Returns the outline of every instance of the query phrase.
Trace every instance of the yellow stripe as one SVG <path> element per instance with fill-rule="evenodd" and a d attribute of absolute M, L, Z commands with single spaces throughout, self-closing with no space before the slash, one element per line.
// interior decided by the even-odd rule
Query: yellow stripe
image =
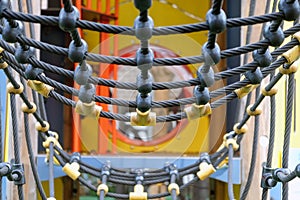
<path fill-rule="evenodd" d="M 10 114 L 9 116 L 10 110 L 10 95 L 7 94 L 6 103 L 6 114 L 5 125 L 6 123 L 5 130 L 4 147 L 4 162 L 8 162 L 9 143 L 9 124 Z"/>

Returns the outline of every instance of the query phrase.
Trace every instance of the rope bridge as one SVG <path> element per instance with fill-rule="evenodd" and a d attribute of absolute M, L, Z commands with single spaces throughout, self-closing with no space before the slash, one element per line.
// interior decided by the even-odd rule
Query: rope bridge
<path fill-rule="evenodd" d="M 280 0 L 278 4 L 279 11 L 275 13 L 277 1 L 274 1 L 273 12 L 268 14 L 271 5 L 266 5 L 266 15 L 227 19 L 222 7 L 222 0 L 214 0 L 211 8 L 206 14 L 206 22 L 173 26 L 155 27 L 153 20 L 147 15 L 152 3 L 148 0 L 143 1 L 135 0 L 134 5 L 140 12 L 132 27 L 103 24 L 79 19 L 79 13 L 69 0 L 62 0 L 63 6 L 58 17 L 38 15 L 23 12 L 22 5 L 19 3 L 19 12 L 13 11 L 8 0 L 1 0 L 0 5 L 1 24 L 0 29 L 2 36 L 0 40 L 1 54 L 0 67 L 8 78 L 7 90 L 10 94 L 13 138 L 14 146 L 14 161 L 10 163 L 0 162 L 0 177 L 6 176 L 17 185 L 19 198 L 24 200 L 23 187 L 25 183 L 24 170 L 20 156 L 20 146 L 18 136 L 18 123 L 15 97 L 19 96 L 23 101 L 22 110 L 24 114 L 25 133 L 28 152 L 35 181 L 42 199 L 55 199 L 53 166 L 61 165 L 64 172 L 71 178 L 78 181 L 98 194 L 100 200 L 107 196 L 119 199 L 151 199 L 169 196 L 175 200 L 182 190 L 191 184 L 207 178 L 228 161 L 228 193 L 230 199 L 234 199 L 232 178 L 233 168 L 232 164 L 234 151 L 238 151 L 240 142 L 247 131 L 246 123 L 253 116 L 255 120 L 251 165 L 247 182 L 241 193 L 241 199 L 245 199 L 252 181 L 255 164 L 258 126 L 258 117 L 262 112 L 259 106 L 266 96 L 270 96 L 270 135 L 267 162 L 263 169 L 261 185 L 263 189 L 262 199 L 267 199 L 268 190 L 279 182 L 283 182 L 282 199 L 288 199 L 288 182 L 300 175 L 300 164 L 292 171 L 288 169 L 288 158 L 294 94 L 294 74 L 299 66 L 300 40 L 300 27 L 298 20 L 300 9 L 299 2 L 294 0 Z M 135 169 L 130 172 L 116 168 L 107 162 L 101 169 L 82 161 L 79 153 L 68 154 L 58 142 L 58 134 L 52 131 L 46 119 L 43 105 L 36 105 L 41 97 L 52 98 L 59 102 L 72 107 L 81 115 L 129 122 L 133 125 L 150 126 L 163 122 L 176 121 L 186 118 L 193 120 L 209 115 L 218 107 L 235 99 L 250 95 L 256 89 L 256 99 L 253 105 L 248 103 L 241 121 L 234 126 L 224 137 L 224 142 L 217 152 L 210 154 L 202 153 L 196 163 L 178 169 L 173 163 L 155 170 Z M 174 58 L 155 58 L 148 40 L 153 36 L 191 33 L 208 30 L 208 38 L 202 49 L 202 55 Z M 102 55 L 88 52 L 87 45 L 78 32 L 78 28 L 107 33 L 128 35 L 136 38 L 141 42 L 135 58 L 128 58 Z M 288 84 L 284 144 L 283 148 L 282 167 L 275 169 L 271 167 L 275 130 L 275 104 L 276 84 L 283 76 L 288 76 Z M 263 23 L 263 33 L 260 41 L 229 49 L 221 50 L 216 41 L 217 34 L 233 27 L 248 26 Z M 34 160 L 27 115 L 31 115 L 37 120 L 36 129 L 43 140 L 43 146 L 47 151 L 47 161 L 49 165 L 49 197 L 47 197 L 41 184 Z M 25 36 L 23 22 L 30 22 L 30 28 L 35 23 L 50 26 L 58 26 L 64 31 L 70 33 L 72 40 L 69 49 L 35 40 L 33 36 Z M 92 76 L 92 69 L 88 61 L 137 67 L 140 71 L 136 83 L 122 82 Z M 173 82 L 154 82 L 149 69 L 160 66 L 184 65 L 201 63 L 195 79 Z M 189 87 L 194 86 L 193 97 L 160 101 L 152 100 L 152 91 Z M 35 49 L 68 57 L 72 62 L 80 64 L 73 71 L 41 61 L 37 57 Z M 135 102 L 118 98 L 95 95 L 95 85 L 139 91 Z M 253 52 L 253 61 L 237 67 L 216 73 L 213 68 L 220 60 L 249 53 Z M 130 116 L 102 110 L 98 103 L 136 108 L 136 112 L 132 112 Z M 216 81 L 243 74 L 245 79 L 211 91 L 207 89 Z M 43 72 L 48 72 L 73 79 L 81 87 L 77 89 L 46 76 Z M 134 186 L 134 190 L 128 194 L 109 192 L 108 183 L 114 183 Z M 168 192 L 156 194 L 148 194 L 144 187 L 168 181 Z M 157 117 L 151 108 L 169 108 L 176 106 L 186 107 L 181 112 Z M 80 174 L 87 173 L 102 180 L 100 185 L 93 185 Z M 29 101 L 25 84 L 35 91 L 33 103 Z M 179 179 L 188 174 L 196 175 L 190 182 L 183 184 Z M 293 21 L 294 25 L 286 30 L 281 29 L 284 21 Z M 60 94 L 61 91 L 79 98 L 75 101 Z M 271 81 L 263 88 L 260 83 L 266 76 Z M 285 38 L 291 38 L 286 44 L 282 44 Z M 269 47 L 276 47 L 272 53 Z M 14 71 L 20 76 L 19 82 Z"/>

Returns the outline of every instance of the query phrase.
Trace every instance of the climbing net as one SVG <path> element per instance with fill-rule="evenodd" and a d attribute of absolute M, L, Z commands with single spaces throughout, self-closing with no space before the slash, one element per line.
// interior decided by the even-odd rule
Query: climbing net
<path fill-rule="evenodd" d="M 270 137 L 267 160 L 262 176 L 263 199 L 267 198 L 268 189 L 274 187 L 278 181 L 283 183 L 282 197 L 286 200 L 288 196 L 288 181 L 300 176 L 300 165 L 293 171 L 288 170 L 288 158 L 294 90 L 294 74 L 297 70 L 300 47 L 300 27 L 298 20 L 300 9 L 299 2 L 294 0 L 281 0 L 278 5 L 280 11 L 257 16 L 227 19 L 220 0 L 214 0 L 211 8 L 207 13 L 206 22 L 176 26 L 154 27 L 154 23 L 148 15 L 148 10 L 151 6 L 151 0 L 140 1 L 135 0 L 134 4 L 141 14 L 135 19 L 134 27 L 108 25 L 79 19 L 78 11 L 69 0 L 63 0 L 63 6 L 58 17 L 52 16 L 41 16 L 23 12 L 21 3 L 18 12 L 12 10 L 9 1 L 0 1 L 0 15 L 3 21 L 0 29 L 2 36 L 0 40 L 1 52 L 0 67 L 8 78 L 7 90 L 10 94 L 13 137 L 14 145 L 14 161 L 10 163 L 1 163 L 0 172 L 2 176 L 6 176 L 17 185 L 19 198 L 24 200 L 23 187 L 25 180 L 20 155 L 18 136 L 18 125 L 15 96 L 19 95 L 23 102 L 22 109 L 24 113 L 25 134 L 31 166 L 38 190 L 42 199 L 55 199 L 53 165 L 60 164 L 64 172 L 73 180 L 77 180 L 90 189 L 97 192 L 100 200 L 107 196 L 119 199 L 153 199 L 171 195 L 172 199 L 176 198 L 184 188 L 193 183 L 207 178 L 224 164 L 224 160 L 228 157 L 228 193 L 230 199 L 234 199 L 232 179 L 234 151 L 238 150 L 243 134 L 247 132 L 246 123 L 251 116 L 255 117 L 254 139 L 251 165 L 247 182 L 241 194 L 241 199 L 245 199 L 251 184 L 255 162 L 258 125 L 258 116 L 261 112 L 259 106 L 266 96 L 270 96 L 271 107 L 270 124 Z M 58 134 L 50 130 L 44 113 L 42 104 L 36 105 L 41 95 L 47 98 L 52 98 L 64 104 L 72 107 L 81 115 L 129 122 L 133 125 L 148 126 L 157 123 L 181 120 L 185 118 L 191 120 L 210 115 L 214 109 L 237 98 L 246 96 L 256 89 L 256 102 L 248 106 L 242 120 L 233 127 L 231 131 L 224 136 L 224 142 L 217 152 L 210 154 L 204 153 L 200 155 L 198 162 L 178 169 L 173 163 L 156 170 L 139 169 L 130 171 L 118 169 L 108 163 L 98 168 L 82 161 L 78 153 L 68 154 L 58 142 Z M 190 33 L 209 30 L 208 40 L 203 46 L 201 55 L 176 58 L 155 58 L 149 44 L 149 39 L 153 36 Z M 86 42 L 82 40 L 77 28 L 107 33 L 131 35 L 140 40 L 140 45 L 135 58 L 129 58 L 101 55 L 88 52 Z M 274 86 L 284 75 L 288 75 L 288 88 L 282 168 L 275 169 L 271 167 L 275 130 L 275 95 L 278 91 Z M 216 41 L 216 36 L 227 28 L 253 25 L 263 23 L 263 38 L 257 42 L 221 51 Z M 28 119 L 29 114 L 33 115 L 37 122 L 36 127 L 40 137 L 44 140 L 43 145 L 47 150 L 47 161 L 49 165 L 49 198 L 45 194 L 39 178 L 33 156 Z M 70 33 L 72 40 L 68 49 L 35 40 L 34 36 L 26 37 L 22 22 L 29 22 L 32 30 L 32 22 L 49 26 L 59 26 L 62 30 Z M 87 61 L 120 65 L 136 66 L 140 71 L 136 83 L 121 82 L 92 76 L 92 70 Z M 197 77 L 189 80 L 173 82 L 154 82 L 149 70 L 156 66 L 184 65 L 202 63 L 197 72 Z M 152 90 L 162 90 L 187 87 L 194 86 L 193 97 L 161 101 L 153 101 L 151 95 Z M 95 95 L 95 85 L 139 91 L 135 101 L 131 101 Z M 35 49 L 65 56 L 78 65 L 74 71 L 69 70 L 38 60 Z M 235 68 L 215 73 L 212 67 L 222 59 L 249 53 L 253 52 L 253 61 Z M 136 108 L 136 112 L 132 112 L 131 116 L 105 111 L 96 102 L 106 104 Z M 246 77 L 242 80 L 212 91 L 208 89 L 215 81 L 242 74 Z M 128 194 L 110 193 L 107 183 L 125 184 L 134 186 L 134 190 Z M 150 108 L 166 108 L 183 105 L 187 107 L 181 112 L 164 116 L 157 116 Z M 44 75 L 43 72 L 49 72 L 72 79 L 81 86 L 79 90 Z M 148 194 L 144 188 L 151 185 L 168 182 L 168 192 L 156 194 Z M 96 186 L 85 180 L 81 173 L 86 173 L 101 179 L 101 184 Z M 29 87 L 39 94 L 34 93 L 34 102 L 29 102 L 25 85 L 26 80 Z M 195 178 L 184 184 L 180 180 L 187 174 L 195 174 Z M 294 25 L 286 30 L 281 29 L 283 21 L 293 21 Z M 59 91 L 77 96 L 77 102 L 60 94 Z M 270 82 L 260 90 L 260 82 L 268 76 Z M 289 41 L 283 45 L 284 39 L 291 37 Z M 14 70 L 20 77 L 20 82 L 13 72 Z M 266 7 L 266 14 L 270 8 L 270 2 Z M 269 50 L 270 46 L 276 47 L 274 51 Z M 277 0 L 272 7 L 276 8 Z"/>

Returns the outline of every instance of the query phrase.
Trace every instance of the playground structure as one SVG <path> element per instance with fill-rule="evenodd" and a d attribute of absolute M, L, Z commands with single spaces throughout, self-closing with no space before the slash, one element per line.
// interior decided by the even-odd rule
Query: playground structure
<path fill-rule="evenodd" d="M 132 27 L 118 25 L 118 14 L 112 14 L 108 2 L 105 15 L 97 21 L 91 11 L 91 1 L 87 1 L 85 7 L 75 2 L 82 16 L 91 17 L 87 20 L 79 19 L 79 13 L 69 0 L 64 0 L 58 17 L 41 15 L 25 14 L 19 5 L 19 12 L 12 11 L 9 1 L 0 1 L 0 14 L 4 21 L 1 27 L 2 37 L 0 41 L 2 59 L 0 65 L 9 81 L 7 85 L 8 98 L 7 113 L 11 112 L 11 124 L 5 128 L 11 130 L 14 147 L 14 161 L 1 163 L 1 176 L 5 176 L 17 186 L 19 199 L 24 199 L 23 187 L 25 180 L 18 136 L 18 122 L 16 98 L 17 94 L 24 102 L 22 109 L 24 113 L 25 134 L 32 168 L 37 187 L 42 199 L 55 199 L 54 178 L 62 172 L 97 193 L 99 199 L 110 197 L 121 199 L 153 199 L 168 196 L 175 200 L 182 190 L 192 183 L 205 180 L 210 176 L 217 178 L 223 169 L 227 172 L 228 192 L 229 199 L 234 199 L 233 185 L 235 161 L 233 157 L 248 129 L 246 123 L 251 117 L 255 117 L 255 123 L 251 166 L 247 183 L 240 193 L 240 199 L 245 199 L 250 186 L 255 163 L 258 126 L 258 117 L 261 113 L 259 106 L 265 97 L 270 96 L 270 134 L 267 161 L 263 167 L 260 184 L 263 189 L 262 199 L 267 199 L 268 190 L 274 187 L 278 182 L 282 182 L 282 199 L 288 199 L 288 181 L 300 176 L 300 164 L 289 170 L 289 147 L 292 124 L 297 122 L 293 118 L 293 104 L 296 105 L 294 76 L 299 64 L 299 43 L 300 39 L 298 19 L 300 10 L 298 1 L 286 0 L 279 1 L 279 11 L 268 14 L 243 18 L 227 18 L 222 8 L 222 1 L 215 0 L 206 16 L 206 22 L 173 26 L 155 27 L 147 12 L 151 7 L 151 1 L 134 1 L 135 8 L 140 12 Z M 99 123 L 98 139 L 100 143 L 96 148 L 96 153 L 103 154 L 109 152 L 113 154 L 160 151 L 167 152 L 183 142 L 173 139 L 179 133 L 192 142 L 175 153 L 199 153 L 202 144 L 198 141 L 207 135 L 211 115 L 215 109 L 235 99 L 246 96 L 256 89 L 255 103 L 250 104 L 250 94 L 246 106 L 246 110 L 241 120 L 230 129 L 222 138 L 223 142 L 216 152 L 201 153 L 200 157 L 186 158 L 160 158 L 165 162 L 170 162 L 164 166 L 157 166 L 159 159 L 126 157 L 113 156 L 109 157 L 85 156 L 78 154 L 81 150 L 80 136 L 84 138 L 84 120 L 97 119 L 86 124 Z M 55 133 L 48 122 L 43 106 L 43 100 L 40 94 L 46 98 L 52 98 L 75 109 L 74 116 L 73 143 L 72 154 L 66 153 L 57 138 L 64 133 Z M 158 45 L 150 46 L 149 41 L 152 36 L 167 35 L 204 31 L 208 29 L 208 40 L 202 47 L 202 55 L 178 57 L 175 53 L 163 49 Z M 284 75 L 288 76 L 283 150 L 281 167 L 273 167 L 272 158 L 275 130 L 275 95 L 277 91 L 274 86 Z M 228 28 L 271 22 L 263 27 L 263 37 L 260 41 L 221 51 L 216 41 L 216 36 Z M 57 26 L 71 35 L 71 42 L 68 48 L 57 46 L 36 40 L 32 37 L 26 37 L 20 21 L 41 24 L 47 26 Z M 155 82 L 155 70 L 160 66 L 173 66 L 186 68 L 189 79 L 166 82 Z M 28 114 L 32 114 L 37 122 L 36 129 L 43 141 L 42 145 L 46 150 L 46 155 L 38 158 L 36 167 L 30 142 L 32 136 L 28 121 Z M 75 70 L 66 69 L 39 60 L 33 49 L 38 49 L 67 57 L 74 63 Z M 214 72 L 215 66 L 221 60 L 253 51 L 253 61 L 224 71 Z M 101 51 L 94 53 L 90 52 L 77 28 L 100 32 Z M 138 48 L 127 49 L 124 54 L 115 50 L 119 42 L 116 36 L 110 44 L 107 33 L 136 37 L 139 42 Z M 117 65 L 136 66 L 136 83 L 120 81 L 117 77 L 120 70 Z M 176 99 L 156 100 L 154 91 L 183 88 L 195 86 L 192 91 L 182 89 L 183 96 L 174 95 Z M 212 89 L 214 82 L 244 73 L 245 78 L 217 89 Z M 110 192 L 108 187 L 109 183 L 135 186 L 129 193 Z M 47 76 L 48 72 L 74 79 L 75 85 L 69 86 Z M 163 123 L 168 127 L 162 136 L 155 138 L 148 127 Z M 156 194 L 147 193 L 147 187 L 166 182 L 167 191 Z M 136 90 L 135 100 L 121 98 L 116 89 Z M 45 193 L 39 177 L 44 175 L 46 170 L 49 175 L 49 194 Z M 100 184 L 94 185 L 84 178 L 83 174 L 88 174 L 100 180 Z M 177 108 L 158 116 L 154 109 Z M 89 61 L 101 63 L 96 76 L 92 75 L 95 69 Z M 30 93 L 25 86 L 25 80 L 29 87 L 38 93 L 32 92 L 33 102 L 28 99 Z M 290 21 L 294 23 L 286 29 L 281 28 L 282 21 Z M 202 62 L 202 66 L 194 71 L 189 65 Z M 193 179 L 184 183 L 183 177 L 193 173 Z M 266 85 L 260 86 L 262 79 L 268 77 L 270 82 Z M 127 107 L 127 112 L 120 112 L 117 108 Z M 36 172 L 41 165 L 44 170 L 42 174 Z M 192 136 L 189 127 L 197 127 Z M 99 164 L 97 160 L 111 160 Z M 136 128 L 126 135 L 131 126 Z M 137 167 L 132 168 L 126 159 Z M 19 81 L 13 70 L 21 77 Z M 114 55 L 110 56 L 111 45 Z M 160 57 L 160 53 L 170 57 Z M 57 91 L 70 94 L 63 95 Z M 16 46 L 8 45 L 15 42 Z M 273 51 L 269 46 L 276 47 Z"/>

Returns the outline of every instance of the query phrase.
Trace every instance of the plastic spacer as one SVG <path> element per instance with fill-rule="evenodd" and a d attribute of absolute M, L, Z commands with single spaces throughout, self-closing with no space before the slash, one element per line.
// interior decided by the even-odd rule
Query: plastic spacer
<path fill-rule="evenodd" d="M 168 185 L 168 192 L 171 193 L 173 189 L 174 191 L 175 189 L 177 197 L 180 193 L 180 190 L 178 184 L 174 183 L 172 183 Z"/>
<path fill-rule="evenodd" d="M 276 94 L 277 94 L 278 90 L 278 88 L 274 87 L 272 88 L 268 91 L 267 92 L 266 88 L 262 88 L 261 93 L 265 96 L 272 96 Z"/>
<path fill-rule="evenodd" d="M 234 92 L 237 96 L 239 99 L 240 99 L 247 95 L 257 87 L 259 86 L 257 85 L 255 85 L 249 84 L 245 86 L 238 89 L 234 90 Z"/>
<path fill-rule="evenodd" d="M 300 45 L 297 45 L 295 46 L 281 55 L 285 58 L 286 58 L 288 64 L 291 64 L 292 63 L 298 59 L 300 55 Z"/>
<path fill-rule="evenodd" d="M 195 104 L 193 104 L 189 107 L 185 108 L 184 110 L 187 116 L 188 120 L 192 120 L 205 116 L 210 115 L 212 113 L 212 109 L 211 108 L 210 103 L 208 103 L 204 105 L 198 105 L 194 103 Z"/>
<path fill-rule="evenodd" d="M 49 148 L 51 141 L 53 143 L 53 147 L 54 145 L 55 147 L 58 142 L 56 138 L 52 136 L 51 136 L 47 137 L 47 138 L 42 144 L 44 148 Z"/>
<path fill-rule="evenodd" d="M 35 103 L 34 102 L 30 102 L 30 106 L 31 104 L 32 108 L 30 108 L 26 105 L 28 104 L 22 103 L 21 108 L 24 113 L 26 113 L 31 114 L 36 112 L 37 108 Z"/>
<path fill-rule="evenodd" d="M 206 162 L 202 162 L 199 165 L 199 169 L 201 170 L 197 172 L 197 175 L 200 180 L 205 180 L 207 178 L 216 171 L 215 167 L 211 164 L 209 164 Z"/>
<path fill-rule="evenodd" d="M 299 42 L 300 44 L 300 31 L 296 32 L 293 36 L 293 38 L 297 39 Z"/>
<path fill-rule="evenodd" d="M 63 172 L 69 176 L 72 180 L 77 180 L 78 178 L 81 174 L 79 171 L 80 167 L 79 163 L 75 162 L 74 162 L 70 164 L 68 163 L 67 162 L 63 168 L 62 167 Z"/>
<path fill-rule="evenodd" d="M 101 110 L 102 112 L 102 107 L 97 105 L 96 104 L 93 100 L 91 103 L 84 103 L 79 100 L 78 100 L 75 107 L 75 112 L 79 114 L 84 116 L 95 117 L 98 119 L 100 116 Z"/>
<path fill-rule="evenodd" d="M 156 124 L 156 114 L 155 112 L 151 112 L 150 113 L 151 109 L 145 112 L 142 112 L 138 109 L 136 109 L 136 112 L 131 112 L 130 121 L 132 126 L 155 126 Z"/>
<path fill-rule="evenodd" d="M 39 93 L 40 94 L 47 98 L 49 97 L 49 95 L 50 91 L 54 90 L 54 88 L 40 81 L 34 80 L 28 80 L 27 83 L 28 86 Z"/>
<path fill-rule="evenodd" d="M 243 134 L 247 132 L 248 131 L 248 127 L 245 123 L 240 129 L 238 127 L 240 123 L 236 123 L 233 128 L 234 132 L 237 134 Z"/>
<path fill-rule="evenodd" d="M 227 138 L 225 137 L 226 135 L 224 137 L 224 144 L 228 149 L 230 144 L 231 144 L 233 148 L 234 151 L 237 151 L 239 149 L 239 145 L 237 143 L 236 138 Z"/>
<path fill-rule="evenodd" d="M 134 192 L 130 192 L 129 195 L 129 200 L 147 200 L 147 192 L 144 192 L 144 186 L 140 184 L 138 184 L 134 186 Z"/>
<path fill-rule="evenodd" d="M 283 74 L 289 74 L 297 72 L 298 68 L 299 67 L 295 64 L 293 64 L 288 67 L 290 68 L 285 68 L 282 66 L 279 67 L 279 72 Z"/>
<path fill-rule="evenodd" d="M 49 130 L 50 126 L 48 122 L 47 121 L 43 121 L 43 122 L 45 125 L 45 127 L 44 127 L 39 123 L 41 122 L 36 122 L 36 123 L 35 127 L 37 131 L 43 132 L 47 132 Z"/>
<path fill-rule="evenodd" d="M 7 85 L 7 92 L 10 93 L 16 94 L 20 94 L 22 93 L 24 89 L 23 85 L 19 82 L 17 82 L 19 86 L 19 88 L 15 88 L 11 82 L 10 81 Z"/>
<path fill-rule="evenodd" d="M 251 109 L 253 105 L 249 105 L 246 110 L 248 115 L 253 116 L 260 115 L 262 113 L 262 109 L 259 107 L 255 108 L 257 109 L 253 111 L 252 109 Z"/>
<path fill-rule="evenodd" d="M 8 67 L 8 66 L 7 62 L 1 62 L 0 65 L 0 69 L 4 69 Z"/>
<path fill-rule="evenodd" d="M 100 192 L 103 191 L 104 191 L 105 196 L 107 194 L 109 189 L 107 185 L 105 184 L 100 184 L 97 188 L 97 195 L 100 196 Z"/>

